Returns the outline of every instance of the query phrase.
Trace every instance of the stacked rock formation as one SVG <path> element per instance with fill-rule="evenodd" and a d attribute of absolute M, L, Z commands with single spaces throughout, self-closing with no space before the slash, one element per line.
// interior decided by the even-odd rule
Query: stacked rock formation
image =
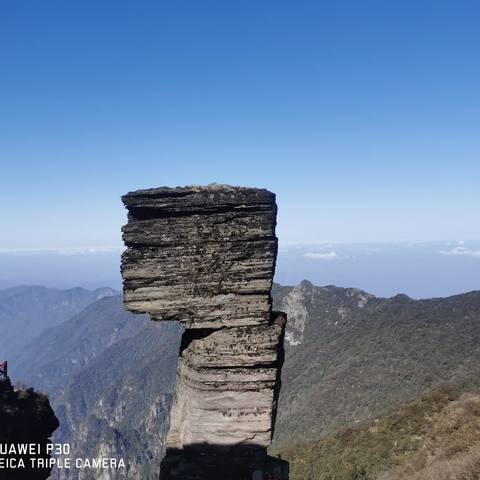
<path fill-rule="evenodd" d="M 122 257 L 125 308 L 135 312 L 150 313 L 152 320 L 178 320 L 184 328 L 178 365 L 175 398 L 171 413 L 166 455 L 161 472 L 161 479 L 252 478 L 253 471 L 273 468 L 265 453 L 273 432 L 276 402 L 280 386 L 280 371 L 283 360 L 283 336 L 286 318 L 284 314 L 271 312 L 271 290 L 277 252 L 275 195 L 267 190 L 214 185 L 179 188 L 161 188 L 132 192 L 121 198 L 128 210 L 128 223 L 123 229 L 123 238 L 127 248 Z"/>

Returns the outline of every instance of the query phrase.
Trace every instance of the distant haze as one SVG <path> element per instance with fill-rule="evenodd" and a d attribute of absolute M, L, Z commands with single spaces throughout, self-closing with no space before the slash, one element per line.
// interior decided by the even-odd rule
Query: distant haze
<path fill-rule="evenodd" d="M 391 296 L 402 292 L 414 298 L 423 298 L 445 296 L 480 289 L 480 241 L 453 242 L 389 243 L 294 245 L 280 247 L 275 280 L 282 284 L 297 284 L 303 279 L 307 279 L 320 286 L 330 284 L 343 287 L 356 287 L 378 296 Z"/>
<path fill-rule="evenodd" d="M 297 284 L 305 278 L 320 286 L 332 284 L 338 286 L 360 288 L 378 296 L 390 296 L 400 293 L 405 293 L 414 298 L 445 296 L 480 289 L 480 241 L 459 241 L 446 242 L 333 244 L 295 245 L 280 245 L 276 270 L 275 281 L 282 284 Z M 121 247 L 106 248 L 75 248 L 52 250 L 20 250 L 0 251 L 0 288 L 22 284 L 34 284 L 62 288 L 81 286 L 88 288 L 107 286 L 117 289 L 121 288 L 120 265 Z"/>

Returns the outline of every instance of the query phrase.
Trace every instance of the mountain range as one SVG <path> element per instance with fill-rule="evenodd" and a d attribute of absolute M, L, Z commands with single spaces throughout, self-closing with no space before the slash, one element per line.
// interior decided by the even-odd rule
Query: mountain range
<path fill-rule="evenodd" d="M 378 298 L 358 289 L 329 286 L 318 287 L 305 280 L 295 287 L 274 285 L 274 309 L 286 311 L 288 315 L 282 385 L 273 449 L 291 456 L 292 473 L 299 457 L 291 447 L 304 441 L 312 445 L 348 426 L 353 427 L 383 416 L 441 385 L 447 384 L 462 391 L 476 387 L 480 371 L 480 291 L 445 298 L 414 300 L 404 295 L 387 298 Z M 71 318 L 43 331 L 14 356 L 17 372 L 16 378 L 48 393 L 61 425 L 55 436 L 56 441 L 70 442 L 74 450 L 88 456 L 102 455 L 123 456 L 129 466 L 129 472 L 109 471 L 107 478 L 157 478 L 174 379 L 180 328 L 171 322 L 152 322 L 145 316 L 124 312 L 120 295 L 95 301 Z M 90 478 L 87 473 L 57 471 L 54 478 Z"/>
<path fill-rule="evenodd" d="M 302 439 L 315 439 L 330 433 L 339 427 L 356 423 L 409 400 L 437 385 L 445 384 L 456 385 L 475 382 L 480 373 L 480 292 L 476 291 L 445 298 L 414 300 L 403 294 L 390 298 L 377 298 L 361 290 L 331 286 L 317 287 L 305 281 L 294 288 L 277 286 L 274 290 L 275 308 L 287 311 L 286 358 L 282 376 L 282 388 L 275 441 L 276 445 Z"/>
<path fill-rule="evenodd" d="M 170 402 L 174 384 L 176 359 L 179 347 L 180 327 L 174 322 L 154 323 L 143 315 L 134 315 L 124 310 L 121 296 L 101 298 L 87 307 L 81 312 L 57 327 L 47 329 L 27 346 L 14 360 L 18 365 L 18 374 L 22 381 L 48 394 L 60 422 L 60 427 L 55 433 L 53 441 L 70 444 L 73 451 L 89 458 L 123 456 L 127 461 L 127 469 L 121 472 L 124 478 L 156 478 L 163 450 L 163 440 L 166 430 Z M 71 478 L 72 471 L 59 469 L 53 472 L 52 478 Z M 81 479 L 97 478 L 85 471 Z"/>
<path fill-rule="evenodd" d="M 40 286 L 19 286 L 0 290 L 0 332 L 0 356 L 10 358 L 24 348 L 30 341 L 47 328 L 59 325 L 69 318 L 100 298 L 114 295 L 119 293 L 107 287 L 94 290 L 87 290 L 83 288 L 76 288 L 65 290 L 53 289 Z M 13 373 L 16 367 L 12 363 Z"/>

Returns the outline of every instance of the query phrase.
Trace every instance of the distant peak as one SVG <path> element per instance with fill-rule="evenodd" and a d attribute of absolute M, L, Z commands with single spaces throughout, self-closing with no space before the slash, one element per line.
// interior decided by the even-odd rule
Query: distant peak
<path fill-rule="evenodd" d="M 410 301 L 412 300 L 408 295 L 403 293 L 399 293 L 392 298 L 395 300 L 402 301 L 407 302 L 405 301 Z"/>
<path fill-rule="evenodd" d="M 100 287 L 95 290 L 98 299 L 106 297 L 109 297 L 118 295 L 120 293 L 109 287 Z"/>
<path fill-rule="evenodd" d="M 298 288 L 306 289 L 310 289 L 314 288 L 314 284 L 308 280 L 304 279 L 298 286 Z"/>

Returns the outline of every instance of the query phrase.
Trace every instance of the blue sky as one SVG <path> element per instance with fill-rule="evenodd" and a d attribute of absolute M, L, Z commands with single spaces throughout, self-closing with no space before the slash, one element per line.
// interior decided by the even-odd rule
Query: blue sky
<path fill-rule="evenodd" d="M 475 1 L 261 1 L 89 1 L 73 2 L 0 0 L 0 180 L 1 224 L 0 249 L 120 246 L 120 227 L 126 220 L 119 196 L 130 190 L 154 186 L 217 182 L 267 187 L 276 192 L 279 205 L 278 234 L 282 243 L 405 241 L 480 239 L 479 205 L 480 143 L 480 4 Z"/>

